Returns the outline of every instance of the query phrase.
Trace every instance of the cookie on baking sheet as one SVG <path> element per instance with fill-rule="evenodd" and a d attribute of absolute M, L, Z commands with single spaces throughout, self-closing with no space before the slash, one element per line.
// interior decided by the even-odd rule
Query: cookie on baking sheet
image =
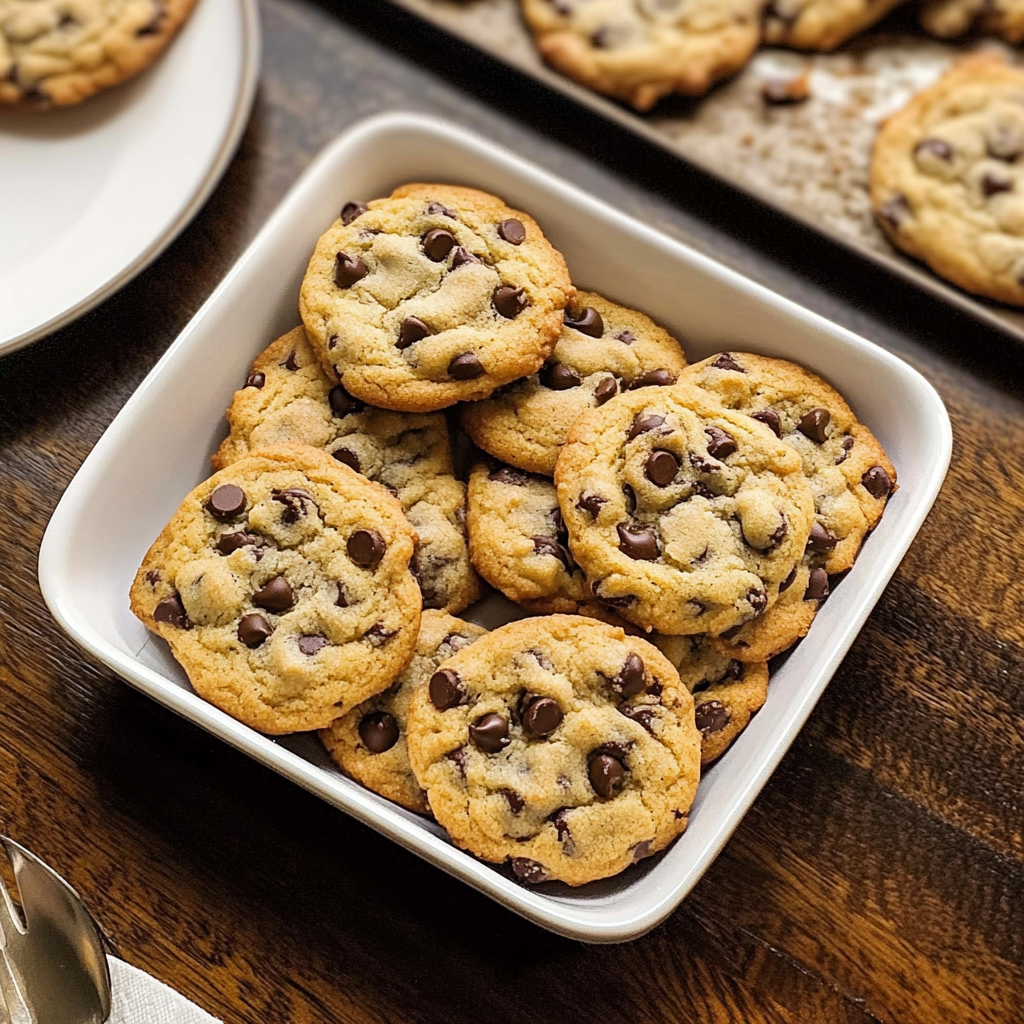
<path fill-rule="evenodd" d="M 788 46 L 804 50 L 831 51 L 851 37 L 874 24 L 904 0 L 770 0 L 765 12 L 763 32 L 764 41 L 771 45 Z"/>
<path fill-rule="evenodd" d="M 380 795 L 418 813 L 430 813 L 426 795 L 417 782 L 410 765 L 406 740 L 406 715 L 412 693 L 420 686 L 427 684 L 440 663 L 485 634 L 486 629 L 436 610 L 425 610 L 422 616 L 416 647 L 409 664 L 388 689 L 357 706 L 320 733 L 321 738 L 332 757 L 345 773 Z"/>
<path fill-rule="evenodd" d="M 167 641 L 198 694 L 247 725 L 271 735 L 323 728 L 348 709 L 389 686 L 408 661 L 417 640 L 421 595 L 409 567 L 416 537 L 396 498 L 323 452 L 305 445 L 283 443 L 249 455 L 206 480 L 188 495 L 146 555 L 131 589 L 131 608 L 147 627 Z"/>
<path fill-rule="evenodd" d="M 498 464 L 478 462 L 470 473 L 467 510 L 470 556 L 474 565 L 484 578 L 511 600 L 537 613 L 576 613 L 585 605 L 595 603 L 582 572 L 576 565 L 571 555 L 554 484 L 550 479 Z"/>
<path fill-rule="evenodd" d="M 75 104 L 108 87 L 119 84 L 143 70 L 161 52 L 190 13 L 196 0 L 0 0 L 0 104 L 30 104 L 36 106 L 65 106 Z"/>
<path fill-rule="evenodd" d="M 759 43 L 762 0 L 521 0 L 524 17 L 545 60 L 570 77 L 595 90 L 632 104 L 638 110 L 647 111 L 662 97 L 674 92 L 701 96 L 716 81 L 738 70 L 748 61 Z"/>
<path fill-rule="evenodd" d="M 689 383 L 645 389 L 618 396 L 600 408 L 584 413 L 576 422 L 556 466 L 555 481 L 573 556 L 584 570 L 594 595 L 635 625 L 669 634 L 718 633 L 761 616 L 776 598 L 779 586 L 803 556 L 813 521 L 813 498 L 796 451 L 776 437 L 769 427 L 741 413 L 724 408 L 711 394 Z"/>
<path fill-rule="evenodd" d="M 314 356 L 302 326 L 274 341 L 253 363 L 244 387 L 237 391 L 226 414 L 230 432 L 210 462 L 219 470 L 260 448 L 283 442 L 302 442 L 324 450 L 340 462 L 388 488 L 399 498 L 420 539 L 413 566 L 422 587 L 425 606 L 460 611 L 482 596 L 482 585 L 470 566 L 464 528 L 465 485 L 454 478 L 448 426 L 444 415 L 399 413 L 370 407 L 349 395 L 341 385 L 333 385 Z"/>
<path fill-rule="evenodd" d="M 930 34 L 943 39 L 958 37 L 976 28 L 984 33 L 998 36 L 1013 45 L 1024 41 L 1024 2 L 1020 0 L 925 0 L 920 11 L 919 20 L 922 27 Z"/>
<path fill-rule="evenodd" d="M 561 330 L 562 311 L 575 294 L 562 256 L 551 246 L 534 220 L 485 192 L 449 185 L 410 184 L 396 189 L 389 198 L 346 204 L 338 220 L 319 238 L 302 283 L 298 307 L 319 359 L 353 396 L 377 406 L 410 412 L 438 410 L 460 402 L 485 398 L 500 386 L 537 371 L 552 350 Z"/>
<path fill-rule="evenodd" d="M 877 219 L 895 246 L 928 264 L 931 270 L 967 291 L 1013 305 L 1024 305 L 1024 130 L 1024 70 L 1009 66 L 993 54 L 977 54 L 959 60 L 934 85 L 915 96 L 907 105 L 884 123 L 875 142 L 871 165 L 871 198 Z"/>
<path fill-rule="evenodd" d="M 677 669 L 682 682 L 695 697 L 695 723 L 701 735 L 701 765 L 706 766 L 721 756 L 745 728 L 767 699 L 769 672 L 766 662 L 741 662 L 717 651 L 712 640 L 697 636 L 671 636 L 655 635 L 650 638 Z"/>
<path fill-rule="evenodd" d="M 526 883 L 556 879 L 575 885 L 613 875 L 645 856 L 661 850 L 685 829 L 699 777 L 700 742 L 693 715 L 693 700 L 669 662 L 654 646 L 613 626 L 579 616 L 554 615 L 517 621 L 498 628 L 442 663 L 428 685 L 414 692 L 408 711 L 408 743 L 411 763 L 435 816 L 457 845 L 491 862 L 511 861 L 515 874 Z"/>
<path fill-rule="evenodd" d="M 461 421 L 466 432 L 479 447 L 512 466 L 550 476 L 573 423 L 581 412 L 601 405 L 616 394 L 634 387 L 673 383 L 687 362 L 678 342 L 645 315 L 616 304 L 594 293 L 579 292 L 573 307 L 565 312 L 561 335 L 551 357 L 539 373 L 502 389 L 501 394 L 463 407 Z"/>

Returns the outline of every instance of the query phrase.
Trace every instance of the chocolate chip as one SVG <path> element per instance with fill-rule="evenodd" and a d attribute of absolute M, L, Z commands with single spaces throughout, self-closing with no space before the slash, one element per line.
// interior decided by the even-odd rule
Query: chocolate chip
<path fill-rule="evenodd" d="M 567 572 L 572 572 L 571 559 L 567 549 L 554 538 L 542 536 L 533 536 L 534 553 L 544 555 L 549 555 L 559 559 L 565 565 Z"/>
<path fill-rule="evenodd" d="M 426 233 L 423 239 L 423 249 L 426 256 L 434 262 L 441 262 L 457 244 L 455 236 L 450 232 L 444 229 L 434 229 Z"/>
<path fill-rule="evenodd" d="M 337 595 L 335 605 L 338 607 L 344 608 L 349 607 L 345 586 L 343 582 L 339 581 L 336 583 L 337 589 Z"/>
<path fill-rule="evenodd" d="M 771 408 L 767 408 L 751 414 L 751 417 L 769 427 L 777 437 L 781 438 L 781 421 L 777 412 Z"/>
<path fill-rule="evenodd" d="M 361 464 L 357 454 L 349 448 L 343 447 L 332 451 L 333 458 L 357 472 L 361 472 Z"/>
<path fill-rule="evenodd" d="M 600 796 L 607 799 L 614 797 L 621 789 L 625 780 L 625 768 L 619 760 L 609 754 L 601 753 L 591 758 L 588 765 L 588 774 L 590 782 L 595 792 Z"/>
<path fill-rule="evenodd" d="M 575 854 L 575 845 L 572 839 L 568 818 L 571 808 L 563 807 L 549 815 L 548 820 L 554 824 L 558 840 L 562 843 L 564 853 L 569 856 Z"/>
<path fill-rule="evenodd" d="M 601 507 L 606 503 L 607 499 L 595 494 L 588 494 L 584 493 L 577 501 L 576 506 L 580 510 L 588 512 L 596 518 L 599 514 Z"/>
<path fill-rule="evenodd" d="M 532 884 L 540 883 L 548 879 L 548 872 L 543 866 L 535 861 L 525 858 L 512 858 L 512 870 L 518 878 L 525 883 Z"/>
<path fill-rule="evenodd" d="M 752 590 L 747 593 L 746 598 L 752 609 L 755 618 L 763 614 L 767 608 L 768 602 L 768 596 L 766 590 Z"/>
<path fill-rule="evenodd" d="M 638 694 L 643 691 L 646 682 L 645 665 L 641 658 L 636 653 L 630 653 L 626 659 L 621 670 L 611 681 L 611 687 L 625 698 L 629 698 Z"/>
<path fill-rule="evenodd" d="M 403 350 L 418 341 L 430 335 L 430 329 L 423 321 L 415 317 L 406 317 L 401 323 L 396 347 Z"/>
<path fill-rule="evenodd" d="M 224 484 L 217 487 L 212 493 L 206 504 L 207 510 L 217 519 L 222 522 L 227 522 L 234 519 L 244 512 L 246 504 L 246 496 L 241 488 L 233 484 Z"/>
<path fill-rule="evenodd" d="M 332 388 L 328 397 L 330 406 L 334 415 L 341 417 L 362 411 L 364 403 L 352 397 L 340 383 Z"/>
<path fill-rule="evenodd" d="M 596 580 L 591 585 L 591 590 L 595 597 L 603 603 L 613 608 L 625 608 L 630 606 L 637 601 L 637 596 L 629 594 L 615 597 L 611 596 L 605 596 L 600 593 L 600 587 L 603 580 Z"/>
<path fill-rule="evenodd" d="M 707 450 L 710 456 L 719 460 L 725 459 L 737 451 L 738 446 L 733 436 L 717 426 L 705 427 L 704 432 L 709 439 Z"/>
<path fill-rule="evenodd" d="M 395 630 L 390 630 L 382 623 L 374 623 L 366 633 L 362 634 L 362 639 L 369 640 L 371 647 L 382 647 L 399 631 Z"/>
<path fill-rule="evenodd" d="M 834 548 L 839 540 L 826 528 L 820 522 L 815 521 L 811 528 L 809 538 L 806 547 L 808 551 L 819 553 L 827 552 Z"/>
<path fill-rule="evenodd" d="M 599 407 L 603 405 L 618 393 L 618 380 L 613 376 L 609 376 L 602 379 L 598 384 L 594 392 L 595 405 Z"/>
<path fill-rule="evenodd" d="M 272 498 L 285 506 L 281 519 L 287 524 L 293 524 L 306 514 L 305 501 L 313 502 L 311 496 L 305 491 L 298 488 L 290 488 L 282 491 L 272 491 Z"/>
<path fill-rule="evenodd" d="M 347 289 L 363 278 L 368 274 L 368 269 L 360 257 L 350 255 L 344 252 L 337 252 L 334 273 L 334 282 L 339 289 Z"/>
<path fill-rule="evenodd" d="M 145 578 L 148 583 L 152 586 L 154 586 L 159 582 L 162 577 L 160 570 L 154 569 L 147 572 Z"/>
<path fill-rule="evenodd" d="M 448 366 L 448 374 L 452 379 L 462 381 L 473 380 L 485 374 L 485 368 L 477 355 L 471 352 L 464 352 L 453 357 Z"/>
<path fill-rule="evenodd" d="M 343 225 L 347 226 L 360 216 L 369 210 L 368 204 L 361 201 L 350 201 L 344 205 L 341 211 L 340 216 Z"/>
<path fill-rule="evenodd" d="M 657 560 L 659 556 L 658 544 L 655 535 L 648 529 L 638 526 L 626 526 L 620 523 L 617 527 L 620 550 L 629 557 L 638 560 Z"/>
<path fill-rule="evenodd" d="M 429 684 L 429 694 L 432 704 L 439 710 L 444 711 L 457 706 L 463 698 L 464 693 L 462 685 L 458 675 L 453 669 L 440 669 L 432 675 Z"/>
<path fill-rule="evenodd" d="M 788 535 L 788 523 L 784 514 L 780 514 L 780 524 L 770 536 L 771 547 L 781 542 Z"/>
<path fill-rule="evenodd" d="M 529 301 L 525 296 L 523 288 L 504 285 L 496 287 L 492 297 L 492 302 L 495 309 L 501 316 L 510 319 L 514 319 L 529 305 Z"/>
<path fill-rule="evenodd" d="M 862 476 L 862 484 L 871 496 L 878 499 L 888 496 L 892 490 L 892 482 L 886 470 L 881 465 L 875 465 L 868 469 Z"/>
<path fill-rule="evenodd" d="M 616 336 L 616 339 L 626 345 L 632 345 L 636 339 L 634 335 L 628 330 L 624 330 Z"/>
<path fill-rule="evenodd" d="M 637 505 L 635 490 L 630 484 L 623 484 L 622 490 L 626 503 L 627 512 L 631 515 L 635 512 Z"/>
<path fill-rule="evenodd" d="M 387 712 L 381 711 L 376 711 L 364 715 L 359 722 L 358 731 L 363 744 L 370 753 L 375 754 L 382 753 L 390 749 L 397 743 L 399 736 L 399 729 L 394 716 Z"/>
<path fill-rule="evenodd" d="M 332 333 L 328 339 L 328 347 L 331 351 L 336 347 L 339 337 L 337 333 Z"/>
<path fill-rule="evenodd" d="M 547 388 L 558 391 L 570 389 L 579 386 L 582 382 L 581 376 L 569 367 L 562 363 L 554 363 L 544 367 L 539 375 L 540 383 Z"/>
<path fill-rule="evenodd" d="M 166 623 L 180 629 L 188 629 L 190 624 L 187 613 L 179 595 L 175 593 L 159 602 L 154 610 L 153 616 L 156 623 Z"/>
<path fill-rule="evenodd" d="M 635 418 L 627 436 L 628 441 L 634 439 L 641 433 L 648 432 L 662 425 L 665 421 L 665 417 L 657 414 L 649 414 L 645 415 L 641 414 Z"/>
<path fill-rule="evenodd" d="M 515 791 L 507 788 L 499 791 L 505 798 L 513 815 L 517 815 L 525 808 L 526 802 L 522 795 Z"/>
<path fill-rule="evenodd" d="M 811 571 L 807 587 L 804 594 L 804 600 L 822 600 L 828 596 L 829 592 L 829 585 L 827 572 L 822 568 L 817 568 Z"/>
<path fill-rule="evenodd" d="M 386 543 L 383 537 L 375 530 L 360 529 L 351 534 L 347 542 L 347 549 L 349 557 L 356 565 L 366 568 L 376 568 L 386 552 Z"/>
<path fill-rule="evenodd" d="M 599 312 L 592 307 L 585 307 L 577 313 L 566 311 L 564 315 L 564 324 L 568 327 L 594 338 L 601 338 L 604 332 L 603 320 Z"/>
<path fill-rule="evenodd" d="M 296 361 L 296 353 L 293 349 L 289 354 L 285 361 L 279 364 L 282 367 L 292 372 L 296 371 L 300 368 Z"/>
<path fill-rule="evenodd" d="M 299 637 L 297 643 L 299 649 L 302 654 L 312 657 L 328 643 L 327 638 L 321 634 L 308 634 Z"/>
<path fill-rule="evenodd" d="M 501 467 L 489 473 L 488 479 L 493 481 L 516 486 L 525 486 L 528 482 L 528 475 L 523 471 L 510 467 Z"/>
<path fill-rule="evenodd" d="M 253 595 L 253 603 L 257 606 L 272 612 L 279 613 L 286 611 L 294 605 L 294 596 L 292 588 L 283 575 L 279 575 L 269 580 L 267 584 Z"/>
<path fill-rule="evenodd" d="M 788 589 L 794 582 L 799 568 L 795 565 L 794 567 L 785 579 L 781 582 L 779 589 L 780 594 Z"/>
<path fill-rule="evenodd" d="M 952 161 L 953 157 L 953 148 L 946 141 L 936 138 L 926 138 L 917 144 L 914 148 L 914 155 L 917 156 L 920 152 L 928 153 L 946 162 Z"/>
<path fill-rule="evenodd" d="M 563 721 L 564 715 L 558 703 L 552 698 L 539 696 L 530 700 L 522 714 L 522 722 L 524 730 L 539 738 L 546 739 L 556 731 Z"/>
<path fill-rule="evenodd" d="M 427 215 L 440 215 L 445 216 L 451 219 L 458 219 L 456 213 L 451 210 L 443 204 L 437 201 L 431 201 L 426 208 Z"/>
<path fill-rule="evenodd" d="M 799 431 L 814 442 L 821 444 L 825 442 L 827 438 L 826 430 L 830 422 L 831 417 L 829 412 L 823 408 L 816 408 L 811 410 L 802 417 L 798 425 Z"/>
<path fill-rule="evenodd" d="M 455 249 L 451 264 L 451 271 L 466 264 L 474 263 L 479 264 L 483 262 L 480 258 L 465 248 L 460 246 Z"/>
<path fill-rule="evenodd" d="M 498 226 L 498 233 L 501 238 L 511 244 L 518 246 L 522 244 L 526 237 L 526 231 L 522 222 L 514 218 L 509 218 L 501 222 Z"/>
<path fill-rule="evenodd" d="M 469 726 L 470 737 L 476 747 L 484 753 L 497 753 L 509 744 L 508 730 L 509 726 L 508 719 L 499 714 L 491 712 L 483 715 Z"/>
<path fill-rule="evenodd" d="M 666 369 L 660 368 L 646 372 L 638 378 L 634 380 L 630 386 L 630 390 L 635 390 L 651 386 L 666 386 L 675 383 L 677 376 Z"/>
<path fill-rule="evenodd" d="M 850 435 L 845 435 L 841 443 L 841 451 L 834 463 L 838 465 L 845 461 L 849 454 L 850 450 L 854 447 L 855 441 L 854 437 Z"/>
<path fill-rule="evenodd" d="M 265 384 L 266 377 L 263 373 L 258 372 L 250 374 L 245 383 L 244 388 L 251 388 L 262 389 Z"/>
<path fill-rule="evenodd" d="M 217 550 L 224 555 L 228 555 L 239 549 L 256 544 L 258 541 L 258 536 L 242 532 L 236 532 L 222 534 L 217 541 Z"/>
<path fill-rule="evenodd" d="M 240 619 L 237 632 L 238 639 L 248 648 L 253 649 L 262 645 L 272 634 L 272 629 L 264 617 L 258 614 L 247 614 Z"/>
<path fill-rule="evenodd" d="M 468 752 L 465 745 L 447 754 L 446 759 L 451 761 L 459 772 L 462 777 L 466 778 L 466 770 L 468 759 Z"/>
<path fill-rule="evenodd" d="M 731 710 L 717 700 L 708 700 L 697 706 L 695 710 L 695 724 L 701 735 L 705 737 L 724 729 L 731 719 Z"/>
<path fill-rule="evenodd" d="M 651 452 L 645 464 L 645 477 L 659 487 L 668 486 L 675 478 L 680 466 L 678 458 L 671 452 L 659 449 Z"/>
<path fill-rule="evenodd" d="M 904 221 L 912 216 L 912 210 L 905 195 L 898 193 L 880 205 L 878 212 L 879 217 L 895 230 L 899 229 Z"/>
<path fill-rule="evenodd" d="M 981 180 L 981 189 L 985 197 L 990 197 L 1001 192 L 1012 191 L 1014 188 L 1014 181 L 990 173 L 986 173 Z"/>
<path fill-rule="evenodd" d="M 653 736 L 653 723 L 658 717 L 657 713 L 652 707 L 645 705 L 626 705 L 624 704 L 619 706 L 619 711 L 627 718 L 638 723 L 649 733 Z"/>

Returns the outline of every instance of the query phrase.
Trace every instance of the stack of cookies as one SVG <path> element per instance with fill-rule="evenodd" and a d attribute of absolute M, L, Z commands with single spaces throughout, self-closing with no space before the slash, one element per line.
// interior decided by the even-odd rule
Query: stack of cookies
<path fill-rule="evenodd" d="M 240 721 L 270 735 L 315 729 L 344 773 L 409 810 L 434 816 L 459 846 L 533 884 L 554 878 L 575 886 L 611 875 L 664 848 L 685 829 L 702 767 L 721 756 L 768 697 L 769 660 L 805 634 L 834 577 L 848 569 L 895 487 L 895 472 L 875 439 L 830 385 L 794 364 L 741 352 L 723 353 L 690 367 L 677 341 L 645 315 L 573 286 L 564 261 L 531 218 L 490 195 L 463 187 L 416 184 L 369 203 L 350 202 L 316 245 L 298 296 L 303 325 L 273 342 L 256 360 L 227 412 L 230 432 L 213 458 L 214 475 L 190 493 L 143 560 L 130 593 L 133 612 L 168 644 L 199 694 Z M 490 631 L 455 616 L 487 594 L 486 581 L 532 615 Z M 453 453 L 453 426 L 476 444 L 461 474 Z"/>

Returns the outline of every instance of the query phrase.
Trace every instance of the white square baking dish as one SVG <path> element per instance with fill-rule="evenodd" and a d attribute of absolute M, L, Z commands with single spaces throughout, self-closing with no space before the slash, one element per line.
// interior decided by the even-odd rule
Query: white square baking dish
<path fill-rule="evenodd" d="M 588 941 L 617 942 L 637 937 L 661 922 L 691 889 L 725 843 L 801 727 L 912 541 L 940 489 L 951 454 L 951 427 L 941 399 L 919 373 L 894 356 L 623 214 L 484 138 L 419 115 L 395 113 L 366 120 L 344 133 L 313 162 L 247 250 L 117 416 L 67 488 L 45 533 L 39 559 L 40 584 L 52 613 L 76 643 L 153 698 L 525 917 L 562 935 Z M 298 287 L 313 245 L 347 199 L 381 197 L 401 183 L 412 180 L 453 182 L 482 188 L 531 213 L 566 258 L 575 283 L 645 311 L 682 339 L 689 359 L 697 360 L 725 347 L 794 359 L 831 380 L 880 439 L 898 470 L 900 487 L 852 571 L 822 608 L 809 634 L 773 675 L 767 703 L 725 757 L 705 774 L 687 831 L 668 851 L 609 880 L 574 890 L 556 885 L 525 889 L 507 873 L 457 850 L 437 827 L 398 808 L 340 775 L 311 735 L 272 740 L 240 724 L 196 696 L 161 640 L 151 637 L 129 611 L 128 588 L 146 550 L 188 491 L 209 473 L 208 459 L 224 432 L 223 412 L 254 355 L 297 322 Z M 478 614 L 491 626 L 508 612 L 499 599 Z"/>

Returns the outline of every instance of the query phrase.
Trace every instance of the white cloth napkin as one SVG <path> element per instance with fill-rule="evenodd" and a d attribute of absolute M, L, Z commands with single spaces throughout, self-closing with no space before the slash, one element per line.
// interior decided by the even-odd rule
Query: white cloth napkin
<path fill-rule="evenodd" d="M 112 1013 L 108 1024 L 221 1024 L 218 1020 L 205 1012 L 171 988 L 142 971 L 112 956 L 108 956 L 112 987 Z"/>

